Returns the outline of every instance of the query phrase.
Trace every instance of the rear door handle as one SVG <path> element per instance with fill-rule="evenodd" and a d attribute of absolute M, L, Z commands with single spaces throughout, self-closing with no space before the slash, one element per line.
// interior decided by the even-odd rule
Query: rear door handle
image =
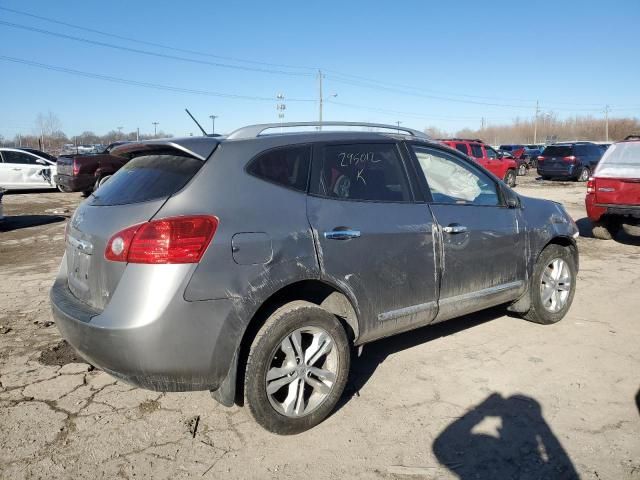
<path fill-rule="evenodd" d="M 335 230 L 327 232 L 324 232 L 324 236 L 326 239 L 339 240 L 346 240 L 355 238 L 359 238 L 361 236 L 361 232 L 357 230 L 351 230 L 348 229 L 344 230 Z"/>
<path fill-rule="evenodd" d="M 464 233 L 468 231 L 467 227 L 459 224 L 450 224 L 449 226 L 443 227 L 443 231 L 446 233 L 451 234 L 455 234 Z"/>

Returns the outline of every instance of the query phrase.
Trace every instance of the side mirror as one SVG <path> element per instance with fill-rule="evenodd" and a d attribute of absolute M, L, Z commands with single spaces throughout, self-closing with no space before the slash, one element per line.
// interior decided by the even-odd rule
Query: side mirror
<path fill-rule="evenodd" d="M 509 196 L 511 197 L 507 197 L 507 204 L 508 208 L 514 209 L 520 207 L 520 202 L 518 198 L 517 197 L 513 197 Z"/>

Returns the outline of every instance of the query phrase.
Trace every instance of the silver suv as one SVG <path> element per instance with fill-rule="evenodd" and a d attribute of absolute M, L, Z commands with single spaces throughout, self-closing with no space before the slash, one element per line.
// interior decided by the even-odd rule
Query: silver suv
<path fill-rule="evenodd" d="M 247 126 L 225 137 L 195 137 L 126 144 L 113 151 L 132 160 L 78 207 L 67 227 L 65 256 L 51 293 L 52 311 L 62 335 L 91 363 L 128 383 L 159 391 L 209 390 L 221 404 L 246 403 L 256 420 L 266 429 L 281 434 L 299 433 L 321 422 L 335 408 L 347 381 L 352 348 L 374 340 L 502 304 L 532 321 L 544 324 L 556 323 L 567 313 L 575 293 L 578 256 L 575 240 L 579 230 L 560 204 L 519 196 L 499 179 L 457 151 L 432 141 L 421 132 L 392 126 L 365 124 L 366 131 L 353 131 L 354 123 L 310 123 Z M 306 131 L 282 133 L 295 127 Z"/>

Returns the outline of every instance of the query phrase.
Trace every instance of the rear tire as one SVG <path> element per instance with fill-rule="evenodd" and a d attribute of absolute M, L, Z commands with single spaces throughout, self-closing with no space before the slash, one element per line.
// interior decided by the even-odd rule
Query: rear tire
<path fill-rule="evenodd" d="M 112 175 L 105 175 L 97 180 L 94 186 L 94 191 L 96 190 L 110 179 Z"/>
<path fill-rule="evenodd" d="M 250 348 L 245 371 L 245 382 L 244 386 L 245 402 L 255 420 L 268 431 L 283 435 L 295 434 L 308 430 L 321 422 L 331 413 L 341 396 L 347 381 L 350 363 L 350 346 L 345 330 L 334 315 L 314 304 L 304 301 L 294 301 L 276 310 L 258 332 Z"/>
<path fill-rule="evenodd" d="M 66 193 L 70 193 L 71 191 L 71 190 L 63 186 L 58 184 L 57 186 L 56 184 L 57 189 L 61 192 Z"/>
<path fill-rule="evenodd" d="M 508 185 L 510 187 L 515 187 L 516 185 L 516 175 L 515 170 L 511 169 L 509 169 L 506 173 L 504 179 L 504 183 Z"/>
<path fill-rule="evenodd" d="M 589 168 L 583 166 L 578 175 L 578 176 L 575 181 L 582 182 L 587 182 L 590 176 L 590 172 Z"/>
<path fill-rule="evenodd" d="M 604 219 L 597 221 L 593 222 L 592 229 L 592 233 L 594 238 L 602 240 L 612 240 L 620 230 L 621 225 L 617 222 L 610 219 Z"/>
<path fill-rule="evenodd" d="M 546 175 L 541 175 L 541 179 L 544 180 L 549 181 L 547 180 L 551 180 L 551 177 Z"/>
<path fill-rule="evenodd" d="M 542 251 L 535 265 L 529 286 L 530 308 L 523 316 L 526 320 L 541 324 L 552 324 L 561 320 L 567 313 L 572 303 L 575 294 L 577 273 L 574 258 L 569 248 L 554 244 L 550 244 Z"/>

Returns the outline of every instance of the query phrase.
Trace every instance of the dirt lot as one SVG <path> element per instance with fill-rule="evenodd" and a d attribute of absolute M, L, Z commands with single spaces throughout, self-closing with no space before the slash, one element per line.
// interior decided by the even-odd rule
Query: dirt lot
<path fill-rule="evenodd" d="M 640 377 L 640 239 L 622 235 L 614 242 L 591 239 L 583 204 L 584 184 L 537 181 L 533 175 L 518 178 L 520 193 L 562 201 L 581 227 L 581 267 L 574 304 L 568 316 L 559 324 L 544 327 L 511 317 L 496 309 L 365 346 L 362 356 L 354 361 L 353 375 L 340 408 L 318 428 L 295 437 L 276 437 L 260 429 L 241 408 L 226 409 L 216 404 L 207 393 L 164 394 L 132 388 L 83 363 L 61 343 L 48 306 L 48 291 L 62 257 L 64 222 L 81 199 L 79 195 L 46 192 L 5 195 L 5 214 L 11 216 L 0 231 L 0 477 L 5 478 L 370 478 L 392 479 L 491 478 L 569 478 L 618 479 L 640 478 L 640 413 L 637 407 Z"/>

